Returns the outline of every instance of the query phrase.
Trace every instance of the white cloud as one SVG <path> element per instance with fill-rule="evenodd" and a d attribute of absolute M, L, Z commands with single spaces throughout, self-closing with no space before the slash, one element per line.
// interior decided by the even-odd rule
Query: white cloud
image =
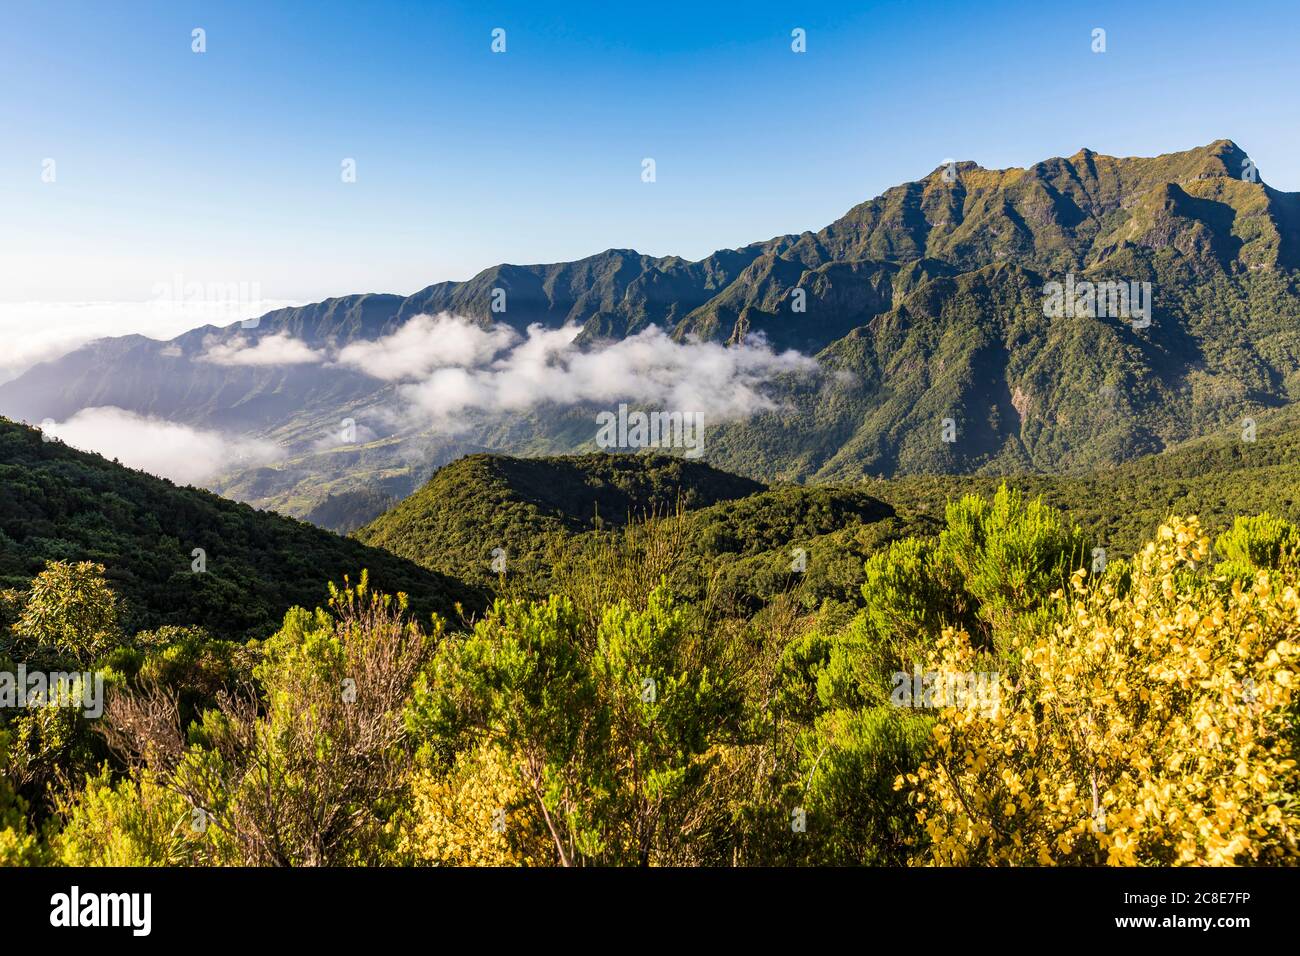
<path fill-rule="evenodd" d="M 444 313 L 436 316 L 422 315 L 413 317 L 390 335 L 371 341 L 356 341 L 345 346 L 337 356 L 338 363 L 355 367 L 372 376 L 387 381 L 408 381 L 422 379 L 438 368 L 476 366 L 485 363 L 518 341 L 519 335 L 508 326 L 496 325 L 487 329 Z"/>
<path fill-rule="evenodd" d="M 629 338 L 579 346 L 577 325 L 551 330 L 535 324 L 523 335 L 506 326 L 483 327 L 459 317 L 417 316 L 391 334 L 374 341 L 350 343 L 332 356 L 324 349 L 315 350 L 284 332 L 253 339 L 241 333 L 222 341 L 209 337 L 201 360 L 224 365 L 261 366 L 320 362 L 322 377 L 341 365 L 358 369 L 393 386 L 403 401 L 382 403 L 368 407 L 354 437 L 323 436 L 310 446 L 313 451 L 374 441 L 380 424 L 402 431 L 413 427 L 447 435 L 484 420 L 522 414 L 541 407 L 585 405 L 612 408 L 623 401 L 658 410 L 703 413 L 710 423 L 744 417 L 777 407 L 767 388 L 777 376 L 813 374 L 819 369 L 814 358 L 795 351 L 775 352 L 760 336 L 736 346 L 691 340 L 678 342 L 654 325 Z M 84 409 L 53 430 L 63 440 L 178 481 L 198 484 L 238 466 L 248 467 L 278 458 L 282 453 L 270 443 L 243 441 L 111 407 Z"/>
<path fill-rule="evenodd" d="M 153 417 L 140 415 L 114 406 L 99 406 L 80 410 L 63 423 L 44 423 L 41 430 L 72 446 L 118 460 L 124 464 L 184 484 L 201 484 L 226 471 L 265 464 L 281 456 L 281 449 L 269 441 L 232 439 L 215 431 L 199 429 Z"/>
<path fill-rule="evenodd" d="M 312 349 L 304 342 L 294 338 L 286 332 L 260 337 L 252 345 L 245 336 L 240 335 L 223 342 L 212 339 L 205 341 L 205 352 L 198 360 L 226 366 L 264 366 L 320 363 L 326 359 L 324 353 Z"/>
<path fill-rule="evenodd" d="M 813 358 L 794 351 L 774 352 L 760 337 L 733 347 L 711 342 L 675 341 L 654 325 L 624 340 L 582 348 L 573 343 L 580 330 L 573 326 L 550 330 L 534 325 L 524 339 L 492 360 L 476 367 L 449 367 L 434 370 L 424 381 L 402 386 L 401 393 L 416 407 L 447 426 L 458 414 L 470 412 L 517 413 L 546 404 L 637 402 L 669 410 L 706 413 L 714 421 L 744 417 L 776 406 L 762 387 L 780 374 L 810 374 L 819 368 Z"/>
<path fill-rule="evenodd" d="M 165 340 L 213 320 L 210 311 L 188 302 L 134 302 L 0 302 L 0 341 L 4 341 L 4 349 L 0 351 L 0 384 L 16 377 L 33 365 L 60 357 L 95 339 L 132 334 Z M 270 310 L 298 303 L 278 300 L 256 300 L 223 314 L 221 318 L 228 323 L 264 314 Z"/>

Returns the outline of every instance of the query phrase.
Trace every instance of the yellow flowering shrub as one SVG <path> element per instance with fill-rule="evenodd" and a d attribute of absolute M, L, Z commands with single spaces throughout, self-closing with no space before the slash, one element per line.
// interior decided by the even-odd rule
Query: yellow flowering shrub
<path fill-rule="evenodd" d="M 1170 865 L 1295 864 L 1300 854 L 1300 802 L 1298 798 L 1296 668 L 1300 647 L 1300 600 L 1295 563 L 1255 572 L 1252 579 L 1214 577 L 1206 566 L 1210 545 L 1194 518 L 1170 520 L 1133 560 L 1131 573 L 1107 573 L 1090 582 L 1084 569 L 1071 576 L 1068 595 L 1056 592 L 1062 612 L 1055 624 L 1012 644 L 1013 663 L 999 677 L 997 707 L 948 706 L 939 712 L 930 755 L 915 773 L 898 778 L 930 839 L 919 861 L 945 865 L 994 864 Z M 966 634 L 948 629 L 938 643 L 935 667 L 941 674 L 960 675 L 976 670 L 976 654 Z"/>
<path fill-rule="evenodd" d="M 410 823 L 404 830 L 402 851 L 417 863 L 428 865 L 490 866 L 549 865 L 552 854 L 548 841 L 532 816 L 519 775 L 498 747 L 485 743 L 460 755 L 451 771 L 443 777 L 428 771 L 418 772 L 412 779 L 413 808 Z"/>

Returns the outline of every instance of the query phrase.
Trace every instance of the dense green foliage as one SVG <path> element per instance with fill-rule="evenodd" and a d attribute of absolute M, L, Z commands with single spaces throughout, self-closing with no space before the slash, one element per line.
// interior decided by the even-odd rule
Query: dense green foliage
<path fill-rule="evenodd" d="M 906 698 L 956 629 L 972 636 L 965 664 L 1014 684 L 1023 644 L 1070 627 L 1075 612 L 1062 595 L 1088 573 L 1084 535 L 1053 510 L 1002 487 L 991 500 L 970 495 L 949 505 L 939 535 L 899 539 L 867 560 L 866 581 L 851 609 L 830 604 L 808 614 L 795 594 L 777 595 L 754 614 L 737 614 L 706 600 L 679 602 L 644 556 L 682 556 L 684 513 L 615 531 L 599 561 L 575 571 L 546 599 L 503 598 L 467 632 L 420 627 L 404 602 L 372 593 L 367 582 L 333 592 L 328 610 L 290 610 L 279 633 L 232 656 L 230 646 L 195 632 L 167 631 L 124 638 L 104 668 L 114 689 L 99 736 L 74 714 L 61 735 L 32 730 L 50 717 L 41 710 L 7 718 L 0 741 L 22 740 L 20 763 L 8 752 L 0 792 L 0 861 L 81 864 L 470 864 L 633 865 L 900 864 L 948 853 L 964 834 L 928 826 L 903 781 L 920 781 L 934 752 L 936 721 L 965 720 L 958 711 Z M 1266 515 L 1241 521 L 1218 542 L 1227 577 L 1204 560 L 1176 586 L 1210 608 L 1243 594 L 1229 579 L 1274 569 L 1292 582 L 1298 570 L 1295 526 Z M 1278 860 L 1294 815 L 1265 805 L 1251 835 L 1205 844 L 1204 853 L 1248 860 L 1254 837 Z M 95 566 L 51 566 L 51 581 L 67 581 L 68 619 L 94 620 L 104 586 Z M 1124 593 L 1129 565 L 1116 560 L 1094 577 Z M 1291 686 L 1276 664 L 1296 646 L 1283 639 L 1273 656 L 1272 688 Z M 1280 607 L 1275 618 L 1291 641 L 1300 636 L 1292 611 Z M 31 771 L 56 759 L 69 773 L 57 778 Z M 1268 771 L 1294 777 L 1294 763 L 1277 758 Z M 1143 831 L 1160 858 L 1176 849 Z M 1285 747 L 1300 744 L 1292 712 Z M 45 600 L 34 586 L 23 603 Z"/>
<path fill-rule="evenodd" d="M 0 863 L 332 865 L 731 865 L 908 864 L 970 853 L 960 827 L 918 812 L 924 777 L 954 716 L 909 695 L 960 633 L 966 667 L 1020 688 L 1025 646 L 1051 641 L 1075 624 L 1081 576 L 1124 602 L 1138 575 L 1170 604 L 1171 620 L 1215 620 L 1218 613 L 1261 614 L 1277 647 L 1256 649 L 1271 711 L 1270 747 L 1291 746 L 1298 727 L 1284 664 L 1300 641 L 1290 605 L 1251 604 L 1255 593 L 1293 600 L 1300 566 L 1293 462 L 1300 429 L 1286 412 L 1262 419 L 1255 442 L 1222 435 L 1106 472 L 1059 478 L 909 478 L 850 487 L 760 486 L 699 464 L 649 456 L 597 456 L 529 461 L 478 455 L 441 470 L 422 491 L 362 532 L 441 574 L 400 562 L 413 593 L 388 597 L 364 574 L 338 587 L 293 564 L 275 631 L 232 627 L 247 607 L 229 595 L 186 622 L 186 608 L 139 587 L 156 547 L 140 526 L 212 510 L 244 530 L 247 547 L 274 549 L 285 528 L 322 540 L 315 564 L 337 554 L 399 562 L 382 551 L 144 476 L 7 425 L 12 453 L 4 468 L 7 590 L 0 592 L 0 675 L 26 668 L 101 674 L 107 699 L 103 717 L 67 707 L 0 708 Z M 1142 859 L 1285 859 L 1294 813 L 1268 795 L 1294 789 L 1293 766 L 1275 749 L 1266 786 L 1251 797 L 1251 829 L 1197 848 L 1142 829 Z M 1200 509 L 1215 550 L 1152 584 L 1154 545 L 1142 550 L 1169 511 Z M 496 590 L 496 600 L 476 618 L 427 614 L 429 584 L 474 593 L 459 576 Z M 35 501 L 57 505 L 61 547 L 29 531 Z M 1073 845 L 1047 862 L 1106 861 L 1105 851 Z M 494 546 L 508 549 L 504 573 L 490 568 Z M 969 742 L 976 749 L 1004 746 L 992 733 Z M 1016 773 L 1030 775 L 1040 766 L 1020 755 Z M 1070 740 L 1069 714 L 1052 726 Z"/>
<path fill-rule="evenodd" d="M 1160 454 L 1149 456 L 1113 469 L 1049 476 L 1018 473 L 1011 479 L 1016 487 L 1064 512 L 1088 532 L 1096 545 L 1120 555 L 1131 552 L 1152 535 L 1164 517 L 1172 513 L 1199 514 L 1205 527 L 1217 533 L 1230 527 L 1235 516 L 1269 511 L 1285 517 L 1300 518 L 1300 414 L 1290 407 L 1258 417 L 1255 441 L 1245 441 L 1240 427 L 1230 428 Z M 898 508 L 940 512 L 944 502 L 969 490 L 988 495 L 1005 479 L 994 476 L 935 476 L 911 476 L 881 484 L 879 494 Z"/>
<path fill-rule="evenodd" d="M 1062 512 L 1086 534 L 1088 545 L 1115 556 L 1130 553 L 1151 536 L 1168 513 L 1196 513 L 1215 534 L 1229 529 L 1235 515 L 1268 512 L 1300 519 L 1300 414 L 1286 409 L 1260 417 L 1252 442 L 1234 428 L 1113 469 L 1062 475 L 912 476 L 840 486 L 780 485 L 765 489 L 700 465 L 660 456 L 591 456 L 527 461 L 476 454 L 444 468 L 403 503 L 356 533 L 356 537 L 446 574 L 532 597 L 544 597 L 555 585 L 555 570 L 600 546 L 609 529 L 635 517 L 684 511 L 683 552 L 671 573 L 676 593 L 698 598 L 711 586 L 750 610 L 799 584 L 805 606 L 816 607 L 826 600 L 852 601 L 865 581 L 865 560 L 891 542 L 910 535 L 937 535 L 948 502 L 971 492 L 991 497 L 1003 481 Z M 494 548 L 505 549 L 505 575 L 493 569 Z M 610 489 L 610 471 L 623 476 L 626 491 Z M 804 570 L 792 570 L 802 551 Z"/>
<path fill-rule="evenodd" d="M 273 513 L 257 511 L 201 490 L 181 487 L 52 441 L 43 441 L 40 432 L 0 418 L 0 587 L 23 587 L 50 561 L 93 561 L 102 564 L 113 591 L 124 600 L 127 627 L 137 629 L 167 624 L 203 626 L 219 636 L 264 636 L 272 631 L 288 606 L 313 606 L 325 598 L 325 582 L 369 569 L 376 583 L 392 591 L 410 591 L 420 612 L 454 616 L 456 601 L 472 608 L 481 605 L 482 595 L 454 580 L 385 552 Z M 203 549 L 205 572 L 194 572 L 195 549 Z"/>
<path fill-rule="evenodd" d="M 763 488 L 758 483 L 713 469 L 705 464 L 666 456 L 595 455 L 550 459 L 514 459 L 483 455 L 469 456 L 439 470 L 427 484 L 355 535 L 360 541 L 465 580 L 488 583 L 500 578 L 503 552 L 505 573 L 521 574 L 544 584 L 546 551 L 556 537 L 607 526 L 621 526 L 629 520 L 681 506 L 689 509 L 749 495 Z"/>
<path fill-rule="evenodd" d="M 351 533 L 393 507 L 399 501 L 398 497 L 379 489 L 369 488 L 360 488 L 329 495 L 304 515 L 304 520 L 315 525 L 343 534 Z"/>

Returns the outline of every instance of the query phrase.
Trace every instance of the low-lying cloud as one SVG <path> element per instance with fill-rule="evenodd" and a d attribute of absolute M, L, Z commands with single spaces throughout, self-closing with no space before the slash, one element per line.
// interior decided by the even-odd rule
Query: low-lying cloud
<path fill-rule="evenodd" d="M 347 367 L 394 387 L 402 403 L 387 410 L 394 425 L 452 433 L 489 418 L 522 414 L 547 406 L 593 406 L 611 408 L 626 402 L 654 409 L 704 414 L 711 424 L 777 408 L 768 386 L 780 376 L 815 374 L 819 367 L 814 358 L 793 350 L 775 352 L 760 335 L 734 346 L 691 339 L 679 342 L 655 325 L 621 340 L 578 344 L 581 329 L 575 325 L 549 329 L 535 323 L 523 334 L 504 324 L 485 326 L 454 315 L 417 315 L 388 335 L 343 346 L 313 346 L 285 332 L 255 336 L 240 333 L 222 341 L 213 336 L 206 340 L 199 361 L 229 366 L 320 365 L 320 376 Z M 229 456 L 222 437 L 151 419 L 127 419 L 121 410 L 87 409 L 67 424 L 74 424 L 89 412 L 116 414 L 107 423 L 129 449 L 123 461 L 149 461 L 141 467 L 182 480 L 200 481 L 217 472 L 221 459 Z M 106 448 L 106 441 L 80 432 L 95 450 Z M 376 435 L 350 437 L 342 444 L 365 443 Z M 190 447 L 194 452 L 172 455 L 167 448 Z M 320 448 L 339 445 L 332 437 L 316 443 Z M 150 457 L 155 438 L 160 446 L 156 460 Z M 158 429 L 173 428 L 162 442 Z"/>
<path fill-rule="evenodd" d="M 447 362 L 416 381 L 404 381 L 399 392 L 415 407 L 443 424 L 464 413 L 521 413 L 544 405 L 611 404 L 623 401 L 707 414 L 713 421 L 744 417 L 777 407 L 762 387 L 781 374 L 810 374 L 819 367 L 813 358 L 794 351 L 774 352 L 761 337 L 730 347 L 714 342 L 676 341 L 655 325 L 623 340 L 581 347 L 575 341 L 580 331 L 575 325 L 551 330 L 534 324 L 521 339 L 517 334 L 485 360 L 486 346 L 474 355 L 479 361 Z M 443 323 L 460 321 L 443 317 Z"/>
<path fill-rule="evenodd" d="M 509 326 L 495 325 L 487 329 L 443 313 L 437 316 L 421 315 L 413 317 L 392 334 L 373 341 L 358 341 L 348 344 L 338 353 L 337 362 L 360 370 L 371 376 L 387 381 L 399 381 L 423 378 L 439 368 L 458 366 L 477 366 L 488 362 L 519 340 L 518 334 Z"/>
<path fill-rule="evenodd" d="M 304 342 L 282 332 L 260 337 L 251 342 L 247 337 L 240 335 L 223 342 L 211 340 L 205 343 L 205 350 L 199 360 L 225 366 L 271 366 L 320 363 L 326 360 L 325 353 L 313 349 Z"/>
<path fill-rule="evenodd" d="M 578 346 L 579 327 L 572 325 L 552 330 L 533 324 L 523 335 L 507 325 L 484 326 L 450 314 L 415 316 L 395 331 L 378 339 L 352 342 L 330 355 L 282 332 L 251 341 L 241 336 L 223 343 L 209 342 L 202 360 L 230 365 L 273 365 L 313 362 L 355 369 L 384 382 L 395 384 L 412 411 L 444 430 L 456 428 L 458 415 L 522 413 L 544 405 L 612 404 L 626 402 L 707 414 L 712 421 L 740 418 L 777 407 L 763 388 L 778 375 L 814 373 L 819 367 L 813 358 L 795 351 L 775 352 L 760 335 L 738 345 L 674 339 L 655 325 L 625 339 Z"/>
<path fill-rule="evenodd" d="M 43 422 L 41 431 L 74 447 L 120 461 L 124 464 L 184 484 L 201 485 L 224 472 L 268 463 L 280 457 L 281 451 L 273 442 L 235 439 L 215 431 L 199 429 L 158 418 L 137 414 L 112 405 L 81 409 L 63 423 Z"/>

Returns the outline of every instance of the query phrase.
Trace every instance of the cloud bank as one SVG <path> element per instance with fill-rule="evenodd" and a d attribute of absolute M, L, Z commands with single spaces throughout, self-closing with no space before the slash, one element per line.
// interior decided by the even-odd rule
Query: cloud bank
<path fill-rule="evenodd" d="M 224 366 L 271 366 L 318 363 L 325 361 L 326 355 L 322 352 L 311 349 L 306 343 L 291 336 L 287 333 L 281 332 L 259 338 L 251 344 L 247 337 L 240 335 L 224 342 L 212 340 L 205 342 L 205 350 L 198 360 Z"/>
<path fill-rule="evenodd" d="M 200 485 L 226 471 L 265 464 L 281 456 L 281 450 L 274 444 L 266 441 L 232 439 L 219 433 L 138 414 L 113 406 L 99 406 L 80 410 L 63 423 L 43 423 L 42 431 L 74 447 L 117 459 L 126 465 L 184 484 Z"/>
<path fill-rule="evenodd" d="M 676 341 L 654 325 L 623 340 L 583 349 L 573 343 L 580 330 L 574 326 L 550 330 L 532 325 L 524 338 L 488 362 L 437 369 L 419 382 L 403 384 L 401 392 L 413 406 L 444 422 L 464 412 L 519 413 L 544 405 L 609 404 L 626 401 L 686 412 L 703 412 L 712 420 L 739 418 L 777 407 L 761 388 L 778 374 L 810 374 L 818 368 L 813 358 L 794 351 L 774 352 L 761 338 L 728 347 L 714 342 Z"/>
<path fill-rule="evenodd" d="M 436 369 L 454 366 L 476 366 L 486 363 L 518 341 L 519 335 L 508 326 L 497 325 L 487 329 L 446 314 L 435 316 L 423 315 L 415 316 L 390 335 L 373 341 L 358 341 L 345 346 L 337 355 L 338 364 L 354 367 L 374 377 L 387 381 L 398 381 L 424 378 Z"/>
<path fill-rule="evenodd" d="M 338 367 L 353 368 L 395 388 L 402 404 L 385 412 L 395 424 L 452 434 L 483 420 L 526 413 L 547 406 L 593 405 L 609 409 L 628 402 L 654 410 L 702 413 L 710 424 L 778 407 L 764 389 L 776 376 L 813 374 L 819 369 L 815 359 L 795 351 L 774 352 L 760 337 L 732 347 L 710 342 L 676 341 L 655 325 L 623 340 L 578 346 L 578 326 L 549 329 L 534 324 L 523 335 L 508 326 L 483 327 L 455 316 L 417 316 L 395 331 L 376 340 L 352 343 L 339 350 L 316 349 L 286 333 L 208 341 L 200 361 L 231 366 L 321 365 L 321 376 Z M 272 442 L 239 439 L 111 406 L 84 408 L 63 423 L 46 423 L 44 430 L 60 440 L 183 484 L 203 484 L 226 472 L 265 464 L 283 457 L 284 451 Z M 337 435 L 322 436 L 311 448 L 316 451 L 374 441 L 375 431 L 344 418 Z"/>
<path fill-rule="evenodd" d="M 331 356 L 281 332 L 252 342 L 241 336 L 223 343 L 211 342 L 201 360 L 228 365 L 279 365 L 312 362 L 356 369 L 380 381 L 395 384 L 410 410 L 444 430 L 456 428 L 459 415 L 523 413 L 545 405 L 639 403 L 668 410 L 705 413 L 713 421 L 745 417 L 776 406 L 762 388 L 778 375 L 814 373 L 819 367 L 813 358 L 795 351 L 774 352 L 760 336 L 732 347 L 713 342 L 676 341 L 655 325 L 627 338 L 581 347 L 575 344 L 581 328 L 572 325 L 553 330 L 534 324 L 522 335 L 508 325 L 483 326 L 455 315 L 418 315 L 390 334 L 377 339 L 350 343 Z"/>

